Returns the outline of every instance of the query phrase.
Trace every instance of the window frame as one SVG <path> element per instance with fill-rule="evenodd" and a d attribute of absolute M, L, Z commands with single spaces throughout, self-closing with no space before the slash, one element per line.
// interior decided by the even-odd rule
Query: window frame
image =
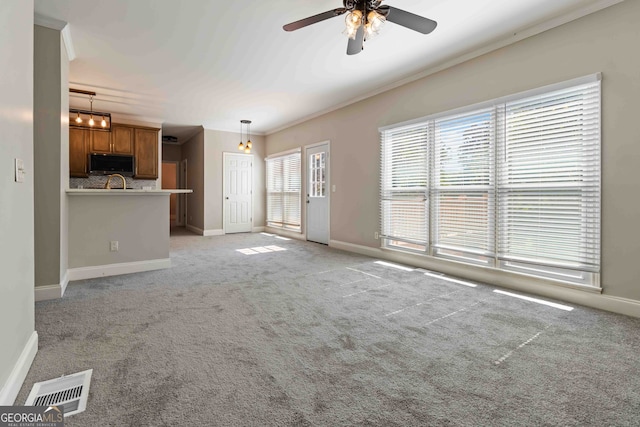
<path fill-rule="evenodd" d="M 274 154 L 265 158 L 266 192 L 266 223 L 268 227 L 301 232 L 302 201 L 302 162 L 300 149 L 297 149 Z M 272 195 L 280 195 L 280 207 L 279 205 L 280 218 L 271 217 L 271 206 L 270 197 L 275 197 Z M 292 216 L 290 204 L 292 199 L 296 205 L 297 211 L 297 215 Z M 277 167 L 277 176 L 269 176 L 273 171 L 273 166 Z M 292 162 L 293 166 L 287 164 Z"/>
<path fill-rule="evenodd" d="M 445 259 L 528 275 L 576 285 L 585 285 L 591 288 L 599 287 L 601 234 L 601 149 L 602 145 L 600 116 L 602 106 L 601 73 L 587 76 L 503 97 L 489 101 L 460 108 L 380 128 L 381 146 L 381 162 L 380 235 L 382 248 Z M 590 226 L 597 219 L 597 235 L 586 233 L 597 246 L 597 265 L 593 268 L 572 267 L 568 261 L 554 266 L 552 261 L 544 265 L 526 260 L 506 259 L 500 256 L 501 230 L 504 226 L 501 215 L 502 203 L 500 192 L 504 190 L 502 165 L 498 150 L 505 150 L 506 138 L 506 117 L 507 105 L 516 102 L 561 91 L 567 91 L 590 84 L 594 85 L 597 96 L 597 118 L 592 126 L 598 128 L 592 133 L 597 134 L 597 170 L 594 174 L 597 178 L 597 189 L 585 191 L 585 184 L 575 186 L 589 195 L 591 201 L 597 198 L 597 207 L 590 214 Z M 471 250 L 461 251 L 448 251 L 439 246 L 435 237 L 438 230 L 439 218 L 437 202 L 438 193 L 435 159 L 437 153 L 434 130 L 436 121 L 450 119 L 459 116 L 479 114 L 483 110 L 492 112 L 493 116 L 492 122 L 494 126 L 492 138 L 491 166 L 492 172 L 488 201 L 489 228 L 486 232 L 493 233 L 493 243 L 492 250 L 485 254 L 475 253 Z M 385 181 L 389 179 L 388 163 L 389 141 L 392 132 L 421 127 L 431 128 L 427 135 L 427 173 L 429 177 L 425 199 L 427 214 L 427 244 L 420 250 L 406 248 L 398 244 L 393 235 L 388 235 L 389 212 L 385 210 L 385 199 L 390 197 L 388 185 Z M 544 194 L 543 187 L 534 187 L 539 193 Z M 584 202 L 581 208 L 584 216 Z M 585 166 L 588 162 L 579 164 Z"/>

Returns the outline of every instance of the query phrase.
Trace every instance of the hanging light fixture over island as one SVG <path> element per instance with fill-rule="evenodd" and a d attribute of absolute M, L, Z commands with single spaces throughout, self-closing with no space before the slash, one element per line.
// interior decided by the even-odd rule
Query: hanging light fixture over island
<path fill-rule="evenodd" d="M 93 99 L 96 95 L 96 92 L 70 88 L 69 92 L 89 96 L 90 106 L 89 110 L 70 108 L 70 119 L 69 126 L 75 128 L 79 128 L 104 131 L 111 131 L 111 113 L 103 112 L 93 111 Z"/>

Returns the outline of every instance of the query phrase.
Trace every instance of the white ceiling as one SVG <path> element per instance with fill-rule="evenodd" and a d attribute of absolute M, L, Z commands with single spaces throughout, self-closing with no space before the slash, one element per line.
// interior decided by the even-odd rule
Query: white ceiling
<path fill-rule="evenodd" d="M 178 1 L 160 0 L 35 0 L 35 14 L 68 22 L 76 56 L 70 65 L 70 87 L 96 90 L 95 110 L 136 115 L 164 122 L 166 130 L 178 126 L 203 126 L 208 129 L 239 131 L 240 119 L 251 119 L 253 133 L 268 133 L 305 118 L 376 92 L 397 82 L 438 67 L 487 46 L 498 46 L 620 1 L 608 0 L 387 0 L 386 4 L 434 19 L 440 24 L 431 35 L 423 35 L 390 23 L 386 24 L 379 35 L 366 43 L 364 52 L 347 57 L 343 17 L 338 17 L 289 33 L 282 30 L 283 24 L 342 6 L 341 0 L 187 0 Z M 85 97 L 71 100 L 76 106 L 89 107 Z"/>

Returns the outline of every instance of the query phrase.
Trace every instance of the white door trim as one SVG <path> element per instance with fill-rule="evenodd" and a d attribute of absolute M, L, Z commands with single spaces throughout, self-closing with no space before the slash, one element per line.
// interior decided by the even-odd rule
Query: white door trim
<path fill-rule="evenodd" d="M 226 235 L 227 213 L 226 204 L 227 200 L 225 194 L 227 186 L 226 165 L 228 155 L 237 156 L 248 156 L 251 160 L 251 189 L 252 187 L 251 196 L 251 213 L 250 211 L 251 219 L 251 230 L 252 232 L 254 223 L 253 218 L 253 212 L 254 208 L 253 203 L 253 165 L 254 155 L 252 154 L 239 153 L 227 152 L 223 152 L 223 192 L 222 196 L 223 218 L 223 231 Z"/>
<path fill-rule="evenodd" d="M 306 201 L 309 193 L 308 185 L 309 183 L 308 154 L 308 150 L 325 145 L 327 146 L 327 162 L 325 179 L 326 179 L 327 202 L 328 206 L 327 213 L 327 226 L 328 232 L 327 237 L 329 242 L 331 239 L 331 194 L 332 190 L 331 169 L 331 144 L 329 140 L 319 142 L 304 146 L 304 158 L 302 160 L 301 166 L 304 170 L 301 179 L 303 179 L 303 191 L 301 203 L 305 204 L 304 215 L 304 226 L 305 240 L 307 240 L 308 211 L 309 205 Z"/>

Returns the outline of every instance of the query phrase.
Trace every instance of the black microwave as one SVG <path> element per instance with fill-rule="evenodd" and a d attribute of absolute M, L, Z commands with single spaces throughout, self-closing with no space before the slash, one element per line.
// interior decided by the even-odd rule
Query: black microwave
<path fill-rule="evenodd" d="M 134 173 L 134 164 L 135 166 L 134 156 L 128 155 L 121 155 L 105 154 L 93 153 L 89 155 L 89 173 L 94 175 L 111 174 L 116 173 L 128 176 L 132 176 Z"/>

